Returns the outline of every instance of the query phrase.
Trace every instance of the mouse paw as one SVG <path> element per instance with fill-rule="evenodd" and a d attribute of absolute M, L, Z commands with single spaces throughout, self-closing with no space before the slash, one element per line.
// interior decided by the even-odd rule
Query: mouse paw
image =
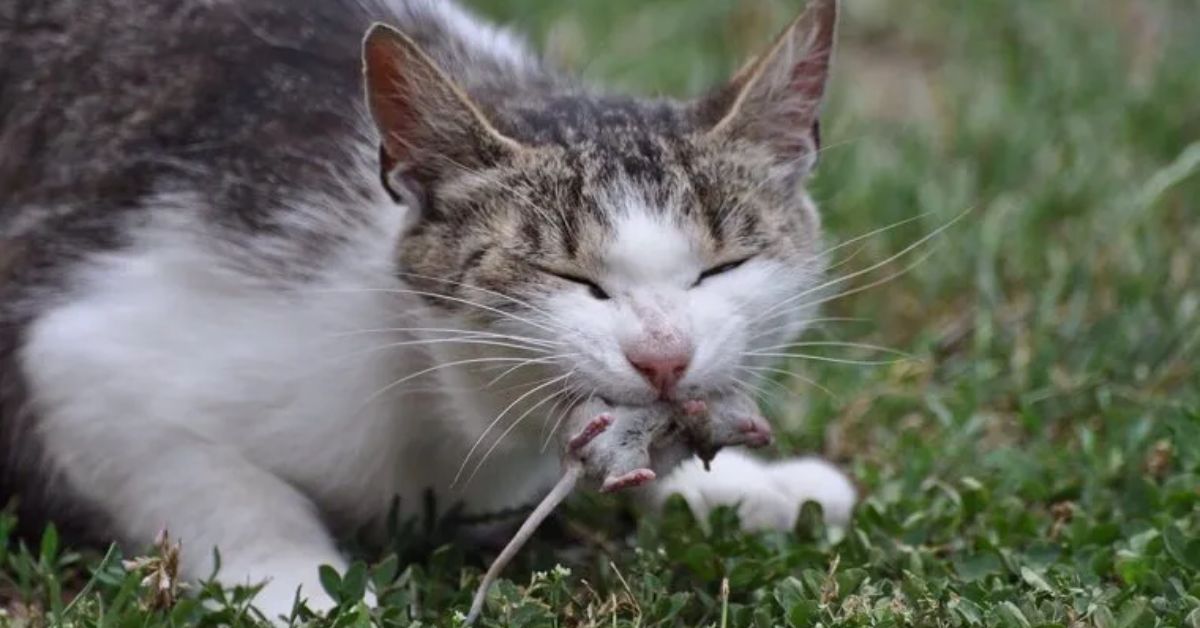
<path fill-rule="evenodd" d="M 576 454 L 593 441 L 597 437 L 608 429 L 614 421 L 614 417 L 610 414 L 606 413 L 602 413 L 589 421 L 580 432 L 568 441 L 568 449 L 571 453 Z"/>
<path fill-rule="evenodd" d="M 767 446 L 771 444 L 773 440 L 773 433 L 771 428 L 767 422 L 761 416 L 753 416 L 740 419 L 738 425 L 738 430 L 742 438 L 742 444 L 752 448 L 758 448 Z"/>
<path fill-rule="evenodd" d="M 720 448 L 730 446 L 764 447 L 772 443 L 773 437 L 771 427 L 761 415 L 754 401 L 742 393 L 715 396 L 704 400 L 691 400 L 680 403 L 681 421 L 691 437 L 691 444 L 702 459 L 711 459 Z"/>
<path fill-rule="evenodd" d="M 619 476 L 610 476 L 605 479 L 600 490 L 606 493 L 644 485 L 656 479 L 657 475 L 651 469 L 645 468 L 641 468 L 624 474 Z"/>

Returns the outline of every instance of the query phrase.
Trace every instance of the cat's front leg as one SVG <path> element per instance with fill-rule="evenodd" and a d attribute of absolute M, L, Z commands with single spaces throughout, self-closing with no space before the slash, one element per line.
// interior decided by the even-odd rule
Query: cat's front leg
<path fill-rule="evenodd" d="M 346 566 L 310 501 L 289 483 L 247 461 L 229 447 L 213 444 L 181 429 L 110 414 L 97 414 L 76 406 L 60 408 L 42 421 L 50 461 L 72 488 L 82 494 L 104 496 L 100 507 L 130 556 L 145 550 L 163 528 L 182 544 L 179 578 L 195 583 L 214 573 L 214 547 L 219 553 L 220 565 L 215 577 L 223 586 L 262 585 L 254 604 L 268 619 L 278 623 L 291 612 L 298 592 L 315 611 L 332 607 L 332 600 L 324 593 L 318 578 L 319 565 L 328 564 L 342 571 Z"/>

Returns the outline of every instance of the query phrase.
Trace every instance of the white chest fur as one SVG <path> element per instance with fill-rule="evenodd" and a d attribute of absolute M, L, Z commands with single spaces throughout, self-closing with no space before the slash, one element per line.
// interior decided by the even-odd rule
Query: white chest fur
<path fill-rule="evenodd" d="M 406 506 L 415 506 L 427 487 L 444 492 L 479 426 L 496 414 L 495 402 L 457 386 L 446 389 L 451 374 L 433 371 L 402 386 L 388 388 L 393 381 L 437 364 L 437 357 L 400 332 L 379 331 L 429 325 L 414 297 L 395 292 L 402 288 L 386 269 L 399 220 L 383 229 L 366 231 L 339 267 L 322 269 L 321 278 L 284 291 L 231 269 L 183 224 L 165 225 L 144 232 L 135 247 L 96 261 L 80 275 L 71 298 L 42 317 L 32 329 L 22 357 L 43 417 L 40 427 L 50 463 L 85 495 L 121 496 L 111 483 L 126 482 L 130 473 L 207 474 L 211 469 L 187 467 L 189 442 L 216 448 L 296 487 L 337 518 L 359 525 L 385 511 L 396 494 Z M 451 500 L 479 495 L 485 508 L 523 499 L 541 482 L 539 470 L 547 461 L 526 452 L 515 459 L 503 455 L 468 491 L 444 495 Z M 175 459 L 159 469 L 124 469 L 123 460 L 155 459 L 141 450 L 149 448 L 175 451 Z M 514 495 L 491 485 L 497 475 L 508 478 Z"/>

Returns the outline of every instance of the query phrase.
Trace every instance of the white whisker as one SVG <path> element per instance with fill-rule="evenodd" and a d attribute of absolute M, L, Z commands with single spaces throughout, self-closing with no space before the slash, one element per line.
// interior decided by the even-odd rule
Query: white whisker
<path fill-rule="evenodd" d="M 369 396 L 361 405 L 360 409 L 368 406 L 376 399 L 404 383 L 439 370 L 452 367 L 478 363 L 483 363 L 525 361 L 525 358 L 493 357 L 484 357 L 461 360 L 438 364 L 415 372 L 392 382 Z"/>
<path fill-rule="evenodd" d="M 885 347 L 865 343 L 834 341 L 800 341 L 798 342 L 786 343 L 768 347 L 757 348 L 756 351 L 768 351 L 798 347 L 841 347 L 868 350 L 900 356 L 906 358 L 913 358 L 911 354 L 901 351 Z"/>
<path fill-rule="evenodd" d="M 528 416 L 538 408 L 550 400 L 561 396 L 570 392 L 572 387 L 568 384 L 557 391 L 548 395 L 533 405 L 514 420 L 508 427 L 493 443 L 482 456 L 464 483 L 464 485 L 468 485 L 478 473 L 490 456 L 510 433 Z M 573 372 L 566 375 L 573 375 Z"/>
<path fill-rule="evenodd" d="M 776 381 L 767 375 L 760 373 L 751 372 L 756 381 L 771 385 L 774 389 L 783 391 L 786 396 L 803 401 L 804 397 L 794 390 Z M 766 397 L 766 391 L 763 389 L 764 397 L 763 401 L 772 401 Z M 759 386 L 760 390 L 763 387 Z"/>
<path fill-rule="evenodd" d="M 404 347 L 436 345 L 441 344 L 474 345 L 488 347 L 508 348 L 523 351 L 544 354 L 551 352 L 545 349 L 529 347 L 515 344 L 481 339 L 457 338 L 437 338 L 433 339 L 412 340 L 389 343 L 370 347 L 357 351 L 345 354 L 334 360 L 341 360 L 368 355 L 382 351 Z"/>
<path fill-rule="evenodd" d="M 764 373 L 772 373 L 781 374 L 791 378 L 797 379 L 823 392 L 832 398 L 837 399 L 836 395 L 826 387 L 811 379 L 789 370 L 771 367 L 755 366 L 746 366 L 744 365 L 737 368 L 761 375 Z M 764 381 L 773 381 L 768 378 L 764 377 Z"/>
<path fill-rule="evenodd" d="M 505 371 L 487 383 L 485 387 L 489 388 L 494 385 L 513 372 L 521 368 L 534 364 L 556 361 L 578 355 L 577 353 L 571 353 L 567 354 L 558 354 L 524 362 L 515 366 L 507 367 Z"/>
<path fill-rule="evenodd" d="M 879 262 L 855 272 L 841 276 L 790 296 L 769 308 L 750 322 L 756 322 L 773 314 L 781 307 L 804 297 L 808 295 L 845 282 L 874 271 L 887 265 L 909 253 L 947 230 L 972 211 L 968 209 L 943 225 L 935 229 L 928 234 L 918 239 L 898 252 Z"/>
<path fill-rule="evenodd" d="M 770 318 L 777 318 L 798 309 L 811 308 L 872 289 L 890 282 L 912 271 L 932 256 L 938 249 L 933 248 L 923 254 L 907 266 L 896 272 L 869 283 L 809 302 L 802 302 L 775 314 Z"/>
<path fill-rule="evenodd" d="M 596 393 L 588 393 L 585 391 L 579 391 L 567 405 L 557 419 L 554 424 L 542 445 L 541 450 L 543 452 L 548 448 L 558 430 L 568 414 L 579 404 L 579 401 L 586 393 L 587 397 L 583 402 L 584 404 L 589 403 Z"/>
<path fill-rule="evenodd" d="M 767 394 L 761 387 L 748 383 L 741 379 L 735 376 L 731 377 L 731 378 L 735 385 L 740 387 L 750 396 L 759 401 L 766 400 Z"/>
<path fill-rule="evenodd" d="M 469 284 L 463 282 L 413 273 L 407 272 L 399 272 L 398 274 L 403 276 L 454 285 L 474 290 L 502 298 L 535 311 L 551 319 L 555 318 L 549 312 L 515 296 L 480 286 Z"/>
<path fill-rule="evenodd" d="M 457 486 L 459 481 L 469 462 L 472 456 L 481 444 L 483 440 L 507 414 L 511 410 L 522 401 L 531 395 L 546 387 L 568 378 L 572 373 L 557 377 L 545 383 L 539 385 L 521 395 L 502 410 L 497 416 L 485 429 L 476 440 L 465 456 L 451 484 L 451 487 Z"/>
<path fill-rule="evenodd" d="M 410 328 L 395 327 L 393 328 L 379 328 L 352 330 L 335 333 L 330 335 L 331 338 L 349 337 L 360 335 L 391 333 L 412 333 L 416 334 L 429 333 L 439 333 L 448 334 L 459 333 L 469 336 L 476 336 L 539 345 L 560 345 L 564 343 L 546 339 L 538 339 L 530 337 L 489 331 L 451 328 L 408 327 Z"/>
<path fill-rule="evenodd" d="M 802 322 L 807 326 L 812 326 L 823 323 L 834 322 L 870 322 L 870 319 L 858 317 L 822 317 L 818 318 L 806 319 Z M 759 332 L 751 336 L 747 341 L 752 342 L 765 336 L 777 333 L 782 329 L 789 325 L 778 325 Z"/>
<path fill-rule="evenodd" d="M 583 394 L 578 392 L 572 395 L 567 395 L 559 398 L 555 403 L 547 412 L 542 426 L 540 439 L 544 439 L 552 423 L 556 413 L 562 405 L 566 402 L 569 409 L 571 399 L 581 394 Z M 544 447 L 540 451 L 545 452 Z"/>
<path fill-rule="evenodd" d="M 850 365 L 871 366 L 878 366 L 896 364 L 907 360 L 902 359 L 892 360 L 856 360 L 798 353 L 758 352 L 743 352 L 743 356 L 763 357 L 774 358 L 790 358 Z"/>
<path fill-rule="evenodd" d="M 824 254 L 828 254 L 850 245 L 911 223 L 931 215 L 932 212 L 924 212 L 914 216 L 900 220 L 841 242 L 823 251 Z"/>
<path fill-rule="evenodd" d="M 403 288 L 354 288 L 352 289 L 326 289 L 318 290 L 314 292 L 349 293 L 371 293 L 400 294 L 418 296 L 444 300 L 477 308 L 538 328 L 544 331 L 554 333 L 554 329 L 528 319 L 497 308 L 458 297 L 425 291 Z"/>

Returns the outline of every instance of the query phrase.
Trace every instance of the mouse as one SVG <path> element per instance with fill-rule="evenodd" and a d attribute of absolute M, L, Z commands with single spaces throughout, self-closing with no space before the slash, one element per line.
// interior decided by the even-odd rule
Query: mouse
<path fill-rule="evenodd" d="M 536 506 L 490 566 L 478 587 L 464 625 L 472 625 L 481 614 L 487 593 L 503 571 L 541 524 L 581 483 L 608 493 L 644 486 L 658 478 L 658 470 L 673 468 L 689 456 L 696 454 L 707 466 L 722 448 L 731 446 L 764 447 L 773 441 L 771 428 L 748 396 L 735 392 L 702 399 L 692 399 L 677 403 L 659 402 L 645 406 L 614 405 L 600 398 L 593 398 L 577 406 L 570 412 L 565 440 L 562 446 L 563 472 L 554 487 Z"/>

